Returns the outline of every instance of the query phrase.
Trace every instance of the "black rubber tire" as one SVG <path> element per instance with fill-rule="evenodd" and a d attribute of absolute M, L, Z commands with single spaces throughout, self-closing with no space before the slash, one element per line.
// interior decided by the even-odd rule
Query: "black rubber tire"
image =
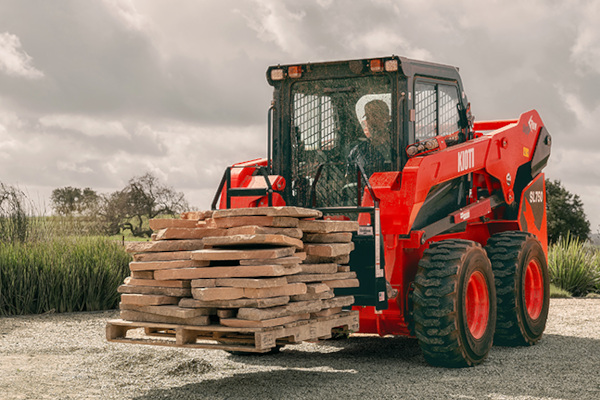
<path fill-rule="evenodd" d="M 534 345 L 542 336 L 545 328 L 549 307 L 549 277 L 546 257 L 541 244 L 537 238 L 531 233 L 519 231 L 509 231 L 491 236 L 485 248 L 491 261 L 495 277 L 498 311 L 495 344 L 507 346 L 515 346 Z M 534 259 L 541 269 L 541 274 L 543 281 L 543 300 L 540 314 L 534 320 L 526 309 L 525 292 L 525 277 L 527 266 Z"/>
<path fill-rule="evenodd" d="M 419 263 L 414 285 L 414 291 L 412 296 L 414 325 L 415 332 L 426 361 L 431 365 L 446 367 L 466 367 L 476 365 L 484 361 L 492 347 L 496 318 L 496 299 L 493 275 L 489 259 L 480 244 L 472 241 L 458 240 L 446 240 L 431 244 L 429 249 L 425 251 Z M 482 278 L 487 294 L 489 304 L 486 324 L 480 338 L 475 338 L 468 327 L 466 307 L 467 284 L 474 274 Z"/>

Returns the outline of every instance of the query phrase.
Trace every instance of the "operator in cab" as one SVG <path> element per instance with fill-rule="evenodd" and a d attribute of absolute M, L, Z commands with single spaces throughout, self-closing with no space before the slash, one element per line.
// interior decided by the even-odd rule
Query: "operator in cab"
<path fill-rule="evenodd" d="M 373 172 L 386 171 L 390 170 L 392 163 L 391 120 L 390 111 L 386 102 L 379 99 L 368 101 L 365 106 L 365 122 L 363 128 L 365 137 L 360 139 L 358 143 L 350 150 L 348 157 L 348 163 L 349 171 L 355 168 L 356 163 L 364 168 L 367 178 L 371 176 Z"/>

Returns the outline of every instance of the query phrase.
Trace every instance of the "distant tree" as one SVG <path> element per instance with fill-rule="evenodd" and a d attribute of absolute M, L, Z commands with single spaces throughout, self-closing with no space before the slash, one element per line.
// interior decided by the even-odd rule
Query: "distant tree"
<path fill-rule="evenodd" d="M 188 204 L 182 192 L 177 192 L 172 188 L 160 182 L 158 178 L 149 172 L 144 175 L 132 178 L 124 189 L 105 196 L 102 211 L 107 231 L 111 234 L 115 234 L 122 230 L 130 230 L 134 236 L 150 236 L 152 232 L 147 224 L 147 220 L 161 216 L 171 216 L 176 215 L 188 209 Z"/>
<path fill-rule="evenodd" d="M 31 237 L 31 225 L 29 215 L 27 211 L 29 201 L 24 193 L 16 187 L 5 185 L 0 182 L 0 242 L 25 242 Z"/>
<path fill-rule="evenodd" d="M 63 216 L 71 216 L 90 215 L 97 212 L 101 198 L 95 191 L 89 188 L 82 189 L 69 186 L 52 190 L 51 201 L 54 212 Z"/>
<path fill-rule="evenodd" d="M 563 187 L 559 180 L 551 181 L 546 179 L 547 205 L 548 237 L 550 243 L 555 243 L 562 237 L 566 237 L 570 232 L 570 235 L 578 238 L 582 241 L 588 240 L 591 232 L 590 228 L 590 224 L 583 208 L 583 204 L 580 198 L 577 194 L 573 194 Z"/>

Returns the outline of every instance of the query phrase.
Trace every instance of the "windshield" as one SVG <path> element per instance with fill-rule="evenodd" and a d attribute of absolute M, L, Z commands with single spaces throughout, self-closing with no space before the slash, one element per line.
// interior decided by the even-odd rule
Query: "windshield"
<path fill-rule="evenodd" d="M 292 174 L 291 187 L 295 205 L 311 206 L 311 187 L 316 178 L 315 197 L 317 207 L 329 207 L 349 205 L 357 205 L 357 164 L 362 165 L 368 176 L 377 171 L 390 171 L 394 165 L 395 149 L 392 133 L 392 105 L 391 84 L 386 76 L 297 82 L 292 87 L 292 158 L 291 162 Z"/>

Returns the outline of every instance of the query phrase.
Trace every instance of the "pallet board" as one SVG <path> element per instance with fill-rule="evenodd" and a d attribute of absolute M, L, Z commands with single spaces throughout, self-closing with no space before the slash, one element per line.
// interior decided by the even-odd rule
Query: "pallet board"
<path fill-rule="evenodd" d="M 111 342 L 157 345 L 175 347 L 217 349 L 232 351 L 264 353 L 279 345 L 299 343 L 306 340 L 314 340 L 330 338 L 333 328 L 341 328 L 351 331 L 359 330 L 358 311 L 342 311 L 341 313 L 319 318 L 294 322 L 281 326 L 265 328 L 229 327 L 218 325 L 198 326 L 118 320 L 111 320 L 106 323 L 106 339 Z M 140 328 L 149 333 L 142 337 L 127 337 L 128 332 Z"/>

